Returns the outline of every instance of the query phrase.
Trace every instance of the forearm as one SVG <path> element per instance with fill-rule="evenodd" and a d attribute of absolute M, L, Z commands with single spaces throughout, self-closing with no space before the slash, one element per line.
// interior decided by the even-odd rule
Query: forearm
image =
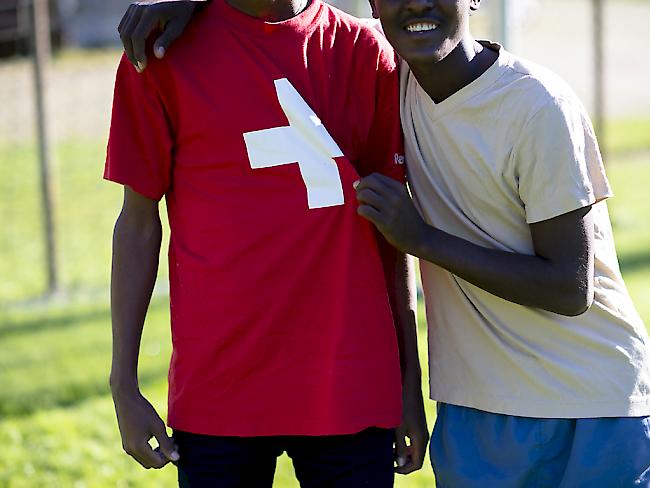
<path fill-rule="evenodd" d="M 421 372 L 419 358 L 417 338 L 417 323 L 416 318 L 417 302 L 414 267 L 412 258 L 397 250 L 380 237 L 380 246 L 393 318 L 395 326 L 399 352 L 402 381 L 405 393 L 421 392 Z"/>
<path fill-rule="evenodd" d="M 564 315 L 577 315 L 585 311 L 580 296 L 588 293 L 586 284 L 581 281 L 582 270 L 568 268 L 564 265 L 536 255 L 526 255 L 485 248 L 427 225 L 416 254 L 419 258 L 434 263 L 462 279 L 492 294 L 521 305 L 537 308 Z"/>
<path fill-rule="evenodd" d="M 162 232 L 160 222 L 157 218 L 144 223 L 136 218 L 131 217 L 123 211 L 115 226 L 113 241 L 113 255 L 111 285 L 111 304 L 113 347 L 112 364 L 110 382 L 114 394 L 123 391 L 134 391 L 138 389 L 137 374 L 138 357 L 143 326 L 156 278 Z"/>
<path fill-rule="evenodd" d="M 405 186 L 380 174 L 373 174 L 356 183 L 357 198 L 360 204 L 357 213 L 372 222 L 391 244 L 405 252 L 435 264 L 488 292 L 511 302 L 564 315 L 578 315 L 587 310 L 593 300 L 594 264 L 594 226 L 590 205 L 528 225 L 534 254 L 526 255 L 485 248 L 427 225 L 416 208 Z"/>

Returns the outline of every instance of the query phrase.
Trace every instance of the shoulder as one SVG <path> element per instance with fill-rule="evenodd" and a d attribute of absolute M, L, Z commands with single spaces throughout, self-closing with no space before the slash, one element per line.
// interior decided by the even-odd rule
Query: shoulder
<path fill-rule="evenodd" d="M 379 23 L 373 19 L 361 19 L 347 13 L 331 5 L 323 3 L 324 12 L 323 17 L 329 28 L 335 31 L 336 38 L 346 38 L 351 43 L 357 54 L 371 57 L 379 61 L 379 65 L 393 69 L 396 67 L 396 59 L 394 50 L 378 27 Z"/>
<path fill-rule="evenodd" d="M 572 111 L 576 114 L 586 115 L 586 111 L 582 103 L 571 87 L 558 75 L 549 69 L 526 59 L 507 53 L 507 74 L 504 81 L 508 86 L 508 96 L 513 98 L 519 102 L 521 107 L 525 107 L 530 118 L 540 112 L 559 112 Z"/>

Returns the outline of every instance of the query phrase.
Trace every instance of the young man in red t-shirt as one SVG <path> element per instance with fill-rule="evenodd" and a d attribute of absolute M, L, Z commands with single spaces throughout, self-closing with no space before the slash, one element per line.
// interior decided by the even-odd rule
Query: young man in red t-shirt
<path fill-rule="evenodd" d="M 125 56 L 118 70 L 105 177 L 125 186 L 124 204 L 115 228 L 112 285 L 114 350 L 111 383 L 124 448 L 145 467 L 161 467 L 170 460 L 177 461 L 182 486 L 271 486 L 277 456 L 284 451 L 292 457 L 298 478 L 304 486 L 391 486 L 393 481 L 393 445 L 395 441 L 399 473 L 420 468 L 427 438 L 422 402 L 413 305 L 407 288 L 405 258 L 378 238 L 371 225 L 358 216 L 353 182 L 376 171 L 402 181 L 404 176 L 395 58 L 386 41 L 351 17 L 316 0 L 304 6 L 290 1 L 215 1 L 198 15 L 164 61 L 154 60 L 143 74 L 135 73 Z M 169 259 L 173 351 L 169 375 L 169 424 L 174 430 L 174 440 L 168 438 L 162 420 L 138 390 L 136 369 L 140 336 L 156 274 L 162 234 L 157 202 L 165 196 L 171 233 Z M 152 450 L 146 442 L 155 435 L 161 450 Z"/>

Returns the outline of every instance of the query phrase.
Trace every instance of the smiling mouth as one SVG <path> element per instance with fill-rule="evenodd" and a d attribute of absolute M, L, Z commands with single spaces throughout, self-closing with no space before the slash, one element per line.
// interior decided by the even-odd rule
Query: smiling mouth
<path fill-rule="evenodd" d="M 414 33 L 429 32 L 435 30 L 438 26 L 437 24 L 430 22 L 419 22 L 417 23 L 410 24 L 405 27 L 405 30 L 410 33 Z"/>

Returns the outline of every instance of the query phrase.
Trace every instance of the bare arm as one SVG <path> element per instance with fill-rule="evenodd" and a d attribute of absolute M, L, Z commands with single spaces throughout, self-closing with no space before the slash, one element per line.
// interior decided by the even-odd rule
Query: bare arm
<path fill-rule="evenodd" d="M 421 218 L 404 186 L 380 175 L 372 175 L 360 182 L 357 188 L 360 204 L 359 213 L 373 222 L 392 244 L 404 251 L 440 266 L 459 277 L 495 295 L 512 302 L 568 316 L 579 315 L 588 309 L 593 300 L 593 224 L 589 206 L 548 220 L 529 225 L 536 255 L 526 255 L 485 248 L 427 225 Z"/>
<path fill-rule="evenodd" d="M 170 461 L 179 459 L 175 447 L 167 435 L 164 423 L 149 403 L 140 393 L 137 376 L 138 357 L 143 326 L 156 278 L 162 233 L 157 202 L 141 195 L 125 186 L 123 208 L 115 226 L 113 242 L 113 257 L 111 283 L 111 305 L 113 344 L 113 351 L 110 383 L 124 450 L 146 468 L 160 468 Z M 159 444 L 159 450 L 153 450 L 147 442 L 154 436 Z"/>
<path fill-rule="evenodd" d="M 518 254 L 484 248 L 431 227 L 427 227 L 420 254 L 422 258 L 437 264 L 463 279 L 493 294 L 512 302 L 568 316 L 580 315 L 588 309 L 593 299 L 593 226 L 589 206 L 530 226 L 535 255 Z"/>
<path fill-rule="evenodd" d="M 402 422 L 396 431 L 396 441 L 397 473 L 407 474 L 420 469 L 423 464 L 429 435 L 427 426 L 421 387 L 421 374 L 418 350 L 416 314 L 417 306 L 413 260 L 393 247 L 379 235 L 379 241 L 388 289 L 390 302 L 396 329 L 399 350 L 402 379 L 403 401 L 403 409 Z M 409 446 L 406 441 L 407 437 L 411 441 Z"/>

